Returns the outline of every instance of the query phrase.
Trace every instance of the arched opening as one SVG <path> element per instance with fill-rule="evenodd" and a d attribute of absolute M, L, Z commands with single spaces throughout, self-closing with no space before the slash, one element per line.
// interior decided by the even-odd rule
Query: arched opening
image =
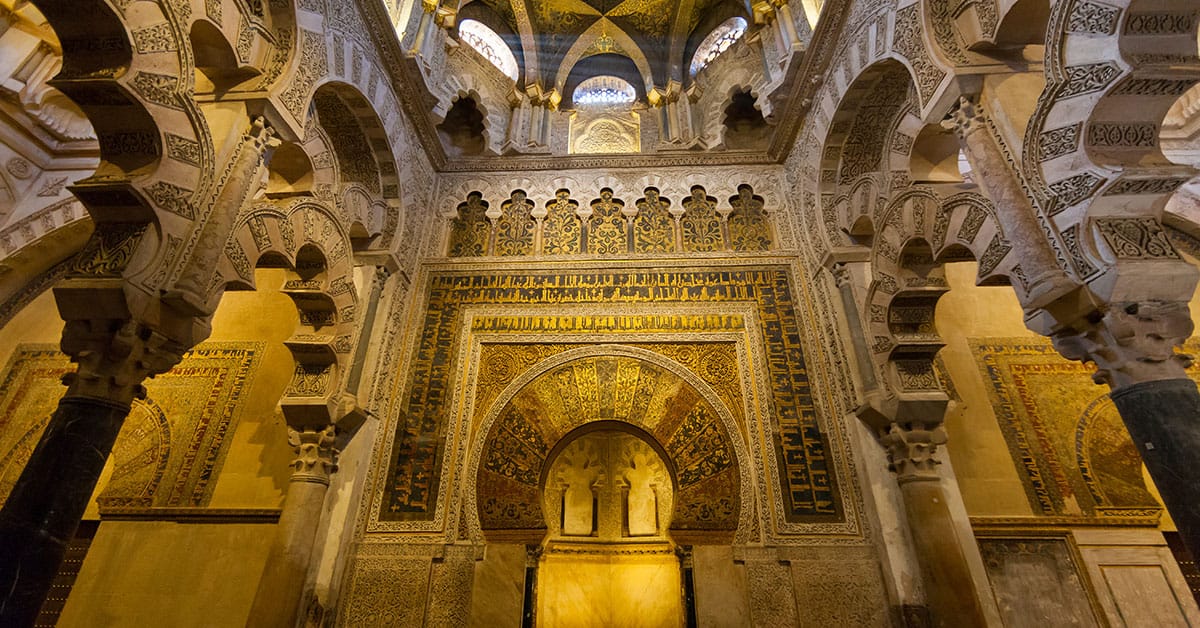
<path fill-rule="evenodd" d="M 960 183 L 964 181 L 960 159 L 965 163 L 965 158 L 962 154 L 959 141 L 954 132 L 937 125 L 926 125 L 920 132 L 914 141 L 910 158 L 910 176 L 913 183 Z"/>
<path fill-rule="evenodd" d="M 252 68 L 240 67 L 234 50 L 221 32 L 212 24 L 204 20 L 198 20 L 193 24 L 190 34 L 195 66 L 195 90 L 198 94 L 205 93 L 223 93 L 258 75 L 258 71 Z"/>
<path fill-rule="evenodd" d="M 312 163 L 307 154 L 300 145 L 292 142 L 283 142 L 275 151 L 269 164 L 268 179 L 266 190 L 266 195 L 271 198 L 278 198 L 311 193 L 313 182 L 313 172 Z"/>
<path fill-rule="evenodd" d="M 612 347 L 609 354 L 580 349 L 580 354 L 552 358 L 533 368 L 534 376 L 512 393 L 503 393 L 478 430 L 480 451 L 473 488 L 480 529 L 490 554 L 525 554 L 527 548 L 537 548 L 524 563 L 533 573 L 526 573 L 527 590 L 507 603 L 523 606 L 539 625 L 682 625 L 685 604 L 681 592 L 683 568 L 675 555 L 676 544 L 723 545 L 731 542 L 744 505 L 736 487 L 743 485 L 731 417 L 717 400 L 696 387 L 683 367 L 630 347 Z M 484 370 L 511 367 L 511 349 L 487 349 L 480 359 Z"/>
<path fill-rule="evenodd" d="M 702 69 L 710 64 L 718 57 L 732 46 L 745 34 L 748 24 L 744 17 L 735 16 L 729 18 L 713 29 L 699 44 L 690 60 L 689 69 L 690 76 L 694 76 Z"/>
<path fill-rule="evenodd" d="M 563 85 L 563 93 L 565 97 L 573 97 L 577 92 L 582 93 L 590 93 L 590 89 L 582 92 L 578 88 L 586 82 L 603 77 L 611 77 L 607 81 L 615 87 L 616 83 L 610 79 L 622 81 L 633 88 L 636 97 L 628 103 L 645 102 L 646 97 L 645 90 L 646 79 L 642 74 L 637 65 L 630 57 L 623 54 L 606 53 L 592 55 L 579 60 L 571 69 Z M 562 107 L 566 109 L 574 108 L 577 104 L 572 101 L 563 101 Z M 624 93 L 626 88 L 622 85 L 619 91 Z"/>
<path fill-rule="evenodd" d="M 438 132 L 447 151 L 455 155 L 479 155 L 483 153 L 486 146 L 484 115 L 473 97 L 464 96 L 455 99 L 444 120 L 437 127 Z"/>
<path fill-rule="evenodd" d="M 755 96 L 748 90 L 738 90 L 732 94 L 729 105 L 724 110 L 723 124 L 725 128 L 724 139 L 725 147 L 731 149 L 753 149 L 764 148 L 768 139 L 768 125 L 757 105 Z"/>
<path fill-rule="evenodd" d="M 604 422 L 601 429 L 590 429 L 590 424 L 566 436 L 549 461 L 543 484 L 543 505 L 547 516 L 548 538 L 539 568 L 536 617 L 541 625 L 628 625 L 661 626 L 679 625 L 683 614 L 680 567 L 667 533 L 670 523 L 674 485 L 671 470 L 652 437 L 615 422 Z"/>
<path fill-rule="evenodd" d="M 637 100 L 637 91 L 631 83 L 619 77 L 610 75 L 603 75 L 590 78 L 581 82 L 572 92 L 572 102 L 579 109 L 599 110 L 611 108 L 629 108 Z"/>
<path fill-rule="evenodd" d="M 505 75 L 516 82 L 519 76 L 519 66 L 514 55 L 500 35 L 481 22 L 471 19 L 463 19 L 458 25 L 458 32 L 460 39 L 482 56 Z"/>

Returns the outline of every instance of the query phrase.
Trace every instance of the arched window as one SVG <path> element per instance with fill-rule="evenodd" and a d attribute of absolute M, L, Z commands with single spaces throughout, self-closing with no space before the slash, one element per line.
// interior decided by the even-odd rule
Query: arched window
<path fill-rule="evenodd" d="M 584 80 L 574 90 L 572 99 L 575 107 L 587 109 L 597 109 L 630 105 L 637 99 L 637 92 L 633 85 L 621 78 L 609 75 L 601 75 Z"/>
<path fill-rule="evenodd" d="M 715 28 L 700 44 L 692 59 L 690 70 L 691 75 L 695 76 L 702 68 L 706 66 L 736 42 L 744 34 L 748 24 L 744 18 L 734 16 L 727 20 Z"/>
<path fill-rule="evenodd" d="M 481 22 L 469 19 L 464 19 L 459 23 L 458 31 L 461 39 L 487 59 L 507 76 L 515 81 L 518 77 L 518 65 L 514 55 L 499 35 Z"/>

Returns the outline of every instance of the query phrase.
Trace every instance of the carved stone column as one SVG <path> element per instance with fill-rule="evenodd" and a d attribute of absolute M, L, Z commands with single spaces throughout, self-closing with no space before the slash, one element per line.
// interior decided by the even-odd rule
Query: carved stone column
<path fill-rule="evenodd" d="M 830 269 L 838 289 L 846 319 L 851 322 L 848 326 L 856 365 L 861 380 L 860 384 L 863 392 L 878 389 L 878 383 L 870 354 L 860 321 L 861 317 L 854 291 L 852 272 L 850 267 L 845 263 L 836 263 Z"/>
<path fill-rule="evenodd" d="M 1195 556 L 1200 554 L 1200 393 L 1185 371 L 1193 358 L 1175 351 L 1192 333 L 1193 325 L 1186 302 L 1143 302 L 1139 303 L 1113 303 L 1100 319 L 1058 333 L 1053 339 L 1056 349 L 1068 359 L 1095 363 L 1097 368 L 1093 380 L 1112 387 L 1111 397 L 1184 541 Z"/>
<path fill-rule="evenodd" d="M 1017 165 L 1009 162 L 989 127 L 989 123 L 980 105 L 969 98 L 962 97 L 954 114 L 954 126 L 976 179 L 994 205 L 997 218 L 1028 280 L 1028 295 L 1023 304 L 1027 309 L 1037 308 L 1073 290 L 1076 285 L 1059 265 L 1047 241 L 1045 232 L 1038 222 L 1035 210 L 1013 170 Z"/>
<path fill-rule="evenodd" d="M 956 538 L 955 526 L 936 467 L 939 463 L 935 457 L 938 446 L 946 443 L 946 435 L 939 420 L 930 425 L 918 422 L 892 423 L 879 438 L 887 450 L 891 469 L 895 473 L 903 498 L 905 511 L 920 569 L 933 626 L 958 627 L 987 626 L 983 608 L 974 584 L 967 558 Z"/>
<path fill-rule="evenodd" d="M 310 562 L 315 536 L 320 522 L 331 474 L 335 471 L 339 451 L 336 447 L 336 427 L 330 424 L 323 429 L 289 430 L 289 442 L 295 449 L 297 457 L 292 464 L 292 472 L 275 539 L 268 554 L 267 561 L 246 626 L 294 628 L 300 610 L 299 604 Z"/>
<path fill-rule="evenodd" d="M 185 348 L 133 321 L 105 320 L 75 320 L 67 324 L 61 347 L 77 364 L 76 372 L 63 378 L 68 388 L 0 513 L 0 627 L 32 626 L 56 576 L 68 543 L 73 537 L 134 398 L 144 397 L 143 381 L 148 377 L 165 372 L 180 360 Z"/>

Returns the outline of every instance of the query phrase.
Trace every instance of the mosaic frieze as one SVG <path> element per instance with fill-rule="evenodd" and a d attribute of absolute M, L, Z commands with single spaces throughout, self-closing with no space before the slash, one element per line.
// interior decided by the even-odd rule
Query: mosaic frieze
<path fill-rule="evenodd" d="M 739 505 L 738 469 L 732 447 L 716 412 L 703 397 L 676 375 L 656 365 L 634 357 L 616 355 L 580 358 L 547 371 L 524 386 L 502 409 L 488 436 L 477 483 L 480 521 L 484 529 L 524 529 L 539 516 L 537 500 L 529 501 L 540 493 L 550 450 L 571 431 L 593 421 L 613 421 L 638 426 L 661 444 L 672 461 L 681 498 L 675 501 L 681 513 L 672 518 L 671 528 L 695 530 L 733 530 L 737 528 Z M 533 528 L 546 527 L 544 520 Z M 504 352 L 511 357 L 512 347 Z"/>
<path fill-rule="evenodd" d="M 1161 508 L 1144 483 L 1141 459 L 1105 389 L 1092 382 L 1092 367 L 1063 359 L 1047 341 L 1028 338 L 991 338 L 970 341 L 971 349 L 981 369 L 1001 429 L 1034 513 L 1046 516 L 1152 521 Z M 1200 381 L 1200 369 L 1192 367 L 1188 374 Z M 1200 344 L 1189 342 L 1189 351 L 1200 349 Z"/>
<path fill-rule="evenodd" d="M 624 201 L 614 198 L 611 188 L 601 190 L 600 197 L 584 207 L 571 198 L 568 190 L 561 188 L 543 210 L 535 209 L 533 203 L 518 190 L 499 212 L 489 215 L 480 194 L 474 192 L 458 208 L 457 214 L 450 222 L 448 255 L 455 257 L 532 255 L 536 252 L 547 255 L 619 255 L 629 253 L 660 253 L 736 251 L 766 251 L 774 247 L 773 229 L 762 197 L 755 195 L 750 185 L 743 185 L 730 201 L 730 207 L 718 209 L 717 199 L 710 196 L 699 186 L 672 212 L 669 200 L 660 196 L 655 188 L 648 188 L 628 213 Z M 494 233 L 494 243 L 489 249 L 489 239 Z"/>
<path fill-rule="evenodd" d="M 828 454 L 828 438 L 818 421 L 800 339 L 801 333 L 789 268 L 781 264 L 713 270 L 585 271 L 572 273 L 524 272 L 473 274 L 469 271 L 438 271 L 430 277 L 420 339 L 412 359 L 393 445 L 379 518 L 382 522 L 431 521 L 435 518 L 445 450 L 451 376 L 462 366 L 453 364 L 462 330 L 464 308 L 472 306 L 542 303 L 605 304 L 619 309 L 622 304 L 653 304 L 664 308 L 663 316 L 575 316 L 487 317 L 472 332 L 560 333 L 677 333 L 722 330 L 724 315 L 667 315 L 672 304 L 701 303 L 753 304 L 758 317 L 749 323 L 760 339 L 770 394 L 763 408 L 776 438 L 774 447 L 787 522 L 839 522 L 843 516 L 838 487 Z M 577 409 L 563 415 L 599 415 L 602 407 L 624 412 L 616 397 L 576 398 L 565 392 L 560 402 Z M 590 384 L 602 371 L 570 369 L 558 375 L 580 390 L 600 390 Z M 513 372 L 519 367 L 487 359 L 481 363 L 481 379 Z M 681 441 L 679 452 L 686 457 L 693 443 L 708 441 L 712 433 L 695 427 L 695 437 Z M 708 378 L 729 378 L 734 360 L 726 367 L 707 361 Z M 618 368 L 603 375 L 617 379 L 632 377 Z M 684 427 L 687 413 L 665 419 Z M 633 394 L 626 403 L 641 403 L 634 387 Z M 624 318 L 639 318 L 626 328 Z M 699 474 L 697 480 L 714 476 Z M 696 445 L 698 451 L 712 448 Z"/>
<path fill-rule="evenodd" d="M 206 343 L 187 353 L 175 368 L 146 382 L 147 397 L 136 402 L 117 439 L 111 456 L 113 470 L 107 485 L 97 499 L 101 512 L 152 512 L 154 508 L 204 507 L 208 504 L 236 419 L 237 400 L 245 392 L 262 350 L 258 343 Z M 4 453 L 0 470 L 0 500 L 6 498 L 41 436 L 62 394 L 62 376 L 75 370 L 68 357 L 50 345 L 20 345 L 6 368 L 0 388 L 0 452 Z"/>

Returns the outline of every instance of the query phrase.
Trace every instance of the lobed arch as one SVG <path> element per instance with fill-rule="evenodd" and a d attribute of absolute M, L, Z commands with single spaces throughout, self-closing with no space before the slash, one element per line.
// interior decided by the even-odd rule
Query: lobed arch
<path fill-rule="evenodd" d="M 748 77 L 731 73 L 719 75 L 721 81 L 714 89 L 723 96 L 709 100 L 705 109 L 701 112 L 702 128 L 706 130 L 706 140 L 710 146 L 723 145 L 728 128 L 725 124 L 725 113 L 732 103 L 735 94 L 745 93 L 753 98 L 755 107 L 762 115 L 765 122 L 772 112 L 770 101 L 762 99 L 760 89 L 766 83 L 761 73 L 757 72 Z"/>
<path fill-rule="evenodd" d="M 341 183 L 340 167 L 336 149 L 328 134 L 313 118 L 306 130 L 303 143 L 283 141 L 276 149 L 268 165 L 268 178 L 262 197 L 276 201 L 297 197 L 314 197 L 332 205 L 340 223 L 350 228 L 356 251 L 363 248 L 383 234 L 390 209 L 377 192 L 358 182 Z"/>
<path fill-rule="evenodd" d="M 912 85 L 911 76 L 900 62 L 889 59 L 870 65 L 854 78 L 840 95 L 839 104 L 829 123 L 819 155 L 818 194 L 826 220 L 824 237 L 833 245 L 847 244 L 843 233 L 849 233 L 860 213 L 874 211 L 884 188 L 876 173 L 895 166 L 891 146 L 896 143 L 894 129 L 911 115 Z M 858 208 L 851 207 L 851 200 L 865 204 Z M 864 186 L 869 186 L 869 192 L 864 194 Z"/>
<path fill-rule="evenodd" d="M 632 81 L 633 75 L 618 75 L 638 88 L 639 96 L 644 98 L 646 87 L 654 84 L 651 66 L 643 50 L 622 28 L 606 18 L 602 17 L 581 34 L 567 51 L 558 67 L 554 85 L 559 88 L 564 100 L 568 100 L 573 92 L 573 86 L 568 90 L 568 82 L 577 65 L 588 58 L 602 54 L 592 51 L 595 39 L 604 34 L 614 41 L 613 53 L 627 57 L 636 68 L 638 79 Z M 575 82 L 576 86 L 582 80 L 598 73 L 593 73 Z M 612 72 L 597 72 L 601 74 Z"/>
<path fill-rule="evenodd" d="M 470 69 L 446 77 L 443 88 L 439 90 L 438 101 L 433 110 L 433 117 L 437 125 L 444 123 L 452 107 L 458 102 L 468 99 L 474 102 L 476 108 L 482 116 L 483 127 L 482 132 L 484 151 L 499 155 L 508 122 L 507 116 L 511 113 L 506 111 L 508 95 L 495 92 L 488 83 L 478 80 Z"/>
<path fill-rule="evenodd" d="M 253 270 L 265 257 L 272 268 L 281 262 L 295 269 L 299 249 L 306 245 L 315 247 L 326 260 L 324 264 L 329 270 L 328 281 L 333 282 L 335 278 L 352 279 L 352 243 L 348 226 L 329 204 L 317 199 L 301 197 L 272 202 L 259 202 L 247 208 L 234 224 L 232 233 L 219 260 L 217 272 L 221 284 L 232 290 L 255 290 Z"/>
<path fill-rule="evenodd" d="M 1043 43 L 1049 11 L 1050 0 L 985 0 L 966 7 L 955 16 L 947 15 L 939 17 L 945 24 L 958 30 L 968 49 L 983 51 Z"/>
<path fill-rule="evenodd" d="M 369 232 L 379 234 L 379 248 L 389 248 L 394 245 L 400 227 L 401 207 L 399 171 L 387 132 L 372 102 L 355 86 L 338 81 L 330 81 L 321 84 L 314 92 L 312 104 L 319 132 L 309 142 L 319 142 L 327 147 L 326 153 L 333 158 L 333 166 L 337 176 L 337 185 L 332 194 L 343 208 L 349 190 L 356 187 L 367 192 L 371 201 L 368 207 L 383 209 L 382 220 L 376 232 L 373 227 Z"/>
<path fill-rule="evenodd" d="M 545 359 L 529 368 L 512 380 L 494 400 L 471 437 L 464 472 L 466 477 L 479 478 L 486 467 L 487 455 L 496 441 L 495 437 L 505 411 L 522 391 L 535 382 L 566 366 L 597 358 L 627 358 L 660 370 L 679 380 L 698 396 L 699 401 L 716 411 L 722 445 L 733 452 L 737 489 L 730 490 L 730 499 L 737 498 L 732 527 L 726 523 L 711 529 L 670 529 L 676 540 L 693 536 L 696 542 L 728 542 L 732 537 L 743 543 L 751 538 L 756 512 L 752 461 L 742 433 L 730 411 L 707 384 L 681 364 L 646 349 L 615 344 L 578 347 Z M 480 543 L 490 535 L 495 538 L 518 538 L 531 542 L 539 542 L 546 531 L 535 527 L 506 532 L 502 530 L 485 531 L 482 513 L 488 501 L 479 499 L 481 491 L 463 488 L 463 512 L 471 538 Z M 518 503 L 519 495 L 500 491 L 487 497 L 496 498 L 490 508 L 513 513 L 518 520 L 535 521 L 541 514 L 539 493 L 535 513 Z M 688 509 L 688 498 L 681 499 L 677 492 L 674 521 L 680 522 L 679 511 Z M 561 436 L 569 436 L 572 430 L 599 422 L 599 417 L 582 420 Z M 662 458 L 678 472 L 678 457 L 668 454 Z M 549 453 L 560 439 L 556 439 L 541 458 L 543 465 L 553 460 Z M 669 448 L 661 440 L 661 434 L 653 439 L 665 454 Z M 488 490 L 489 481 L 483 480 L 474 484 Z"/>
<path fill-rule="evenodd" d="M 876 229 L 871 249 L 871 281 L 867 290 L 867 321 L 870 349 L 877 365 L 886 371 L 897 361 L 930 363 L 942 344 L 934 325 L 934 311 L 938 300 L 948 290 L 943 269 L 945 262 L 976 260 L 979 264 L 977 282 L 981 285 L 1006 285 L 1015 276 L 1014 288 L 1020 292 L 1024 290 L 1019 267 L 989 201 L 977 192 L 966 192 L 944 197 L 933 187 L 917 186 L 896 196 L 872 219 Z"/>
<path fill-rule="evenodd" d="M 187 77 L 191 75 L 192 57 L 182 19 L 174 5 L 135 3 L 119 14 L 104 1 L 40 0 L 34 4 L 54 30 L 62 49 L 62 67 L 52 83 L 85 114 L 95 131 L 101 155 L 95 178 L 79 183 L 73 189 L 98 224 L 110 222 L 152 223 L 158 210 L 171 214 L 172 202 L 162 202 L 156 192 L 166 186 L 188 196 L 213 182 L 214 155 L 213 142 L 198 106 L 188 95 L 192 87 Z M 170 148 L 187 144 L 186 158 Z M 142 44 L 151 37 L 158 45 Z M 132 24 L 151 24 L 138 30 Z"/>
<path fill-rule="evenodd" d="M 1200 63 L 1196 46 L 1200 7 L 1190 5 L 1176 9 L 1152 0 L 1119 0 L 1102 4 L 1089 2 L 1055 3 L 1050 9 L 1046 34 L 1046 85 L 1040 94 L 1026 130 L 1021 165 L 1035 209 L 1043 215 L 1053 215 L 1058 237 L 1065 245 L 1076 275 L 1088 284 L 1103 303 L 1179 299 L 1179 286 L 1195 284 L 1195 270 L 1181 260 L 1167 242 L 1160 217 L 1167 198 L 1197 172 L 1192 168 L 1173 164 L 1161 153 L 1160 125 L 1173 103 L 1200 79 Z M 1161 281 L 1145 282 L 1121 269 L 1135 267 L 1147 258 L 1158 262 Z M 1120 232 L 1136 233 L 1147 246 L 1130 245 L 1113 234 Z"/>
<path fill-rule="evenodd" d="M 188 40 L 191 47 L 194 71 L 193 77 L 194 93 L 198 98 L 220 98 L 229 92 L 234 91 L 261 76 L 261 69 L 252 64 L 250 58 L 253 45 L 253 35 L 248 41 L 248 45 L 241 47 L 235 26 L 231 37 L 211 18 L 201 18 L 192 22 L 188 34 Z"/>
<path fill-rule="evenodd" d="M 217 280 L 228 290 L 256 289 L 254 271 L 255 267 L 281 267 L 290 271 L 281 291 L 293 300 L 300 314 L 299 323 L 294 334 L 285 343 L 295 359 L 296 369 L 281 405 L 290 428 L 297 429 L 308 427 L 320 430 L 341 420 L 352 404 L 345 394 L 345 382 L 349 375 L 357 336 L 358 294 L 354 284 L 350 234 L 334 212 L 324 203 L 313 199 L 297 198 L 277 203 L 260 203 L 249 208 L 238 220 L 217 265 Z"/>

